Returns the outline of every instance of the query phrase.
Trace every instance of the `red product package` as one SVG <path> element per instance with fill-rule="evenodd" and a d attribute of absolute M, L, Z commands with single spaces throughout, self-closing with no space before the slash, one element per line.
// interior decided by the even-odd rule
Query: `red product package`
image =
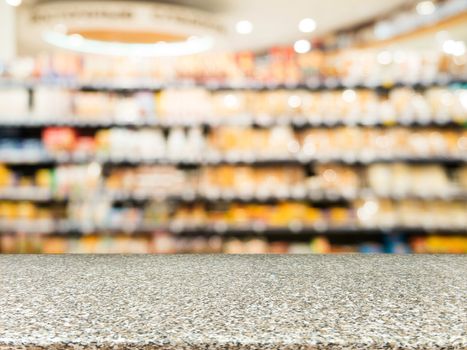
<path fill-rule="evenodd" d="M 48 150 L 55 151 L 70 151 L 74 149 L 76 143 L 77 137 L 76 130 L 72 128 L 66 127 L 51 127 L 43 130 L 42 136 L 42 140 L 45 146 Z"/>

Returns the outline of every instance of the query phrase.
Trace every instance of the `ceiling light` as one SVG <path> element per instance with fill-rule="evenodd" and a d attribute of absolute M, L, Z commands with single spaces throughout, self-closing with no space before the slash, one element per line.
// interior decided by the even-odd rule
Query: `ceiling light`
<path fill-rule="evenodd" d="M 455 50 L 456 45 L 454 40 L 447 40 L 443 43 L 442 48 L 444 52 L 449 54 L 452 53 L 453 50 Z"/>
<path fill-rule="evenodd" d="M 432 14 L 435 10 L 436 8 L 435 4 L 431 1 L 423 1 L 419 3 L 418 3 L 416 7 L 416 10 L 418 14 L 423 15 L 428 15 Z"/>
<path fill-rule="evenodd" d="M 82 43 L 83 39 L 83 37 L 79 34 L 73 34 L 68 37 L 70 45 L 74 46 L 78 46 Z"/>
<path fill-rule="evenodd" d="M 309 18 L 303 18 L 299 23 L 299 29 L 300 31 L 305 33 L 309 33 L 313 32 L 316 28 L 316 23 L 313 19 Z"/>
<path fill-rule="evenodd" d="M 252 32 L 253 28 L 253 26 L 251 22 L 246 20 L 242 20 L 242 21 L 237 22 L 235 28 L 238 34 L 248 34 Z"/>
<path fill-rule="evenodd" d="M 466 51 L 466 47 L 464 42 L 460 41 L 451 40 L 447 40 L 443 43 L 442 47 L 443 51 L 448 54 L 455 56 L 460 56 L 464 55 Z"/>
<path fill-rule="evenodd" d="M 209 37 L 205 37 L 191 38 L 190 40 L 167 43 L 163 42 L 146 44 L 134 43 L 108 42 L 88 39 L 78 34 L 66 35 L 66 34 L 53 31 L 47 31 L 43 33 L 43 39 L 48 43 L 58 47 L 80 52 L 106 55 L 121 56 L 147 57 L 164 56 L 176 56 L 196 54 L 209 50 L 214 45 L 214 40 Z"/>
<path fill-rule="evenodd" d="M 305 40 L 301 39 L 303 40 L 299 40 L 294 43 L 294 49 L 296 53 L 306 53 L 310 51 L 311 47 L 311 45 L 309 41 Z"/>
<path fill-rule="evenodd" d="M 20 5 L 21 5 L 22 1 L 23 0 L 5 0 L 5 1 L 8 5 L 16 7 Z"/>

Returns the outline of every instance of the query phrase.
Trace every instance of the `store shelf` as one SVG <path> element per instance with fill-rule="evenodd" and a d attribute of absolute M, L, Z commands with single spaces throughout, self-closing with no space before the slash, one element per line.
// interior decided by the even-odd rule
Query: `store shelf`
<path fill-rule="evenodd" d="M 31 80 L 26 82 L 7 80 L 6 79 L 0 80 L 0 88 L 18 88 L 33 89 L 37 87 L 45 86 L 56 87 L 73 90 L 126 92 L 131 91 L 151 91 L 158 92 L 166 89 L 187 88 L 203 88 L 212 91 L 239 90 L 253 90 L 257 91 L 278 90 L 303 90 L 314 91 L 354 89 L 362 89 L 387 90 L 404 87 L 420 90 L 426 89 L 432 87 L 443 87 L 456 84 L 466 84 L 467 80 L 447 77 L 441 77 L 436 80 L 423 82 L 396 82 L 390 81 L 371 84 L 363 84 L 359 83 L 343 82 L 333 78 L 328 78 L 321 81 L 314 81 L 306 83 L 301 83 L 279 84 L 273 83 L 251 82 L 241 83 L 235 84 L 218 81 L 198 82 L 192 81 L 182 81 L 171 83 L 156 82 L 152 81 L 120 82 L 109 82 L 95 83 L 77 82 L 72 80 L 56 79 Z"/>
<path fill-rule="evenodd" d="M 48 201 L 57 200 L 54 196 L 52 191 L 47 188 L 44 188 L 32 186 L 30 187 L 14 187 L 0 188 L 0 200 L 17 201 L 27 201 L 44 202 Z"/>
<path fill-rule="evenodd" d="M 109 118 L 105 120 L 87 120 L 81 117 L 73 118 L 68 117 L 64 118 L 46 119 L 37 118 L 32 116 L 27 116 L 29 117 L 15 118 L 0 117 L 0 127 L 36 128 L 52 126 L 63 126 L 87 128 L 125 127 L 157 127 L 166 128 L 174 126 L 194 126 L 196 125 L 178 124 L 168 124 L 155 121 L 115 121 Z"/>
<path fill-rule="evenodd" d="M 428 195 L 422 196 L 410 194 L 408 195 L 380 195 L 368 190 L 362 190 L 361 192 L 349 195 L 334 193 L 329 193 L 319 192 L 308 194 L 293 194 L 289 193 L 282 195 L 266 195 L 262 196 L 254 195 L 240 195 L 224 192 L 226 193 L 202 194 L 186 193 L 183 195 L 171 195 L 167 197 L 158 197 L 145 194 L 124 194 L 110 196 L 105 198 L 109 198 L 114 201 L 124 201 L 128 200 L 135 201 L 161 200 L 166 199 L 185 202 L 230 202 L 253 203 L 259 203 L 281 201 L 301 201 L 321 203 L 322 202 L 328 203 L 355 200 L 360 198 L 369 199 L 411 200 L 433 201 L 438 200 L 444 201 L 467 200 L 467 193 L 459 193 L 440 196 Z"/>
<path fill-rule="evenodd" d="M 42 166 L 46 164 L 81 164 L 95 162 L 103 164 L 122 165 L 156 164 L 191 165 L 195 166 L 206 165 L 232 164 L 267 165 L 305 164 L 312 163 L 337 163 L 354 164 L 387 163 L 397 162 L 412 163 L 430 163 L 453 164 L 467 162 L 467 156 L 463 157 L 383 157 L 361 156 L 350 154 L 340 157 L 323 157 L 315 158 L 298 156 L 293 158 L 257 158 L 253 156 L 210 157 L 183 159 L 155 158 L 125 157 L 94 157 L 71 155 L 66 154 L 61 156 L 24 157 L 19 155 L 14 157 L 6 157 L 0 158 L 0 163 L 12 165 L 21 165 Z"/>
<path fill-rule="evenodd" d="M 32 220 L 22 220 L 20 219 L 16 220 L 12 220 L 0 219 L 0 233 L 15 233 L 38 234 L 45 234 L 58 232 L 57 230 L 59 226 L 58 222 L 50 219 L 46 219 L 42 220 L 38 219 Z"/>
<path fill-rule="evenodd" d="M 269 237 L 286 234 L 290 237 L 297 236 L 307 236 L 322 235 L 326 236 L 341 235 L 371 235 L 408 234 L 430 234 L 434 232 L 437 234 L 467 234 L 467 230 L 459 228 L 434 228 L 412 227 L 379 228 L 351 227 L 324 227 L 320 228 L 312 227 L 278 227 L 272 228 L 256 226 L 247 228 L 227 227 L 229 228 L 219 227 L 203 228 L 196 230 L 189 229 L 175 230 L 169 230 L 175 233 L 185 235 L 215 235 L 220 234 L 230 236 L 249 236 L 257 234 L 263 235 Z"/>
<path fill-rule="evenodd" d="M 114 202 L 131 201 L 153 201 L 168 200 L 182 202 L 229 202 L 252 203 L 262 203 L 282 201 L 303 201 L 321 203 L 341 202 L 359 199 L 388 199 L 392 200 L 453 201 L 459 200 L 463 201 L 467 201 L 467 192 L 455 191 L 441 195 L 423 194 L 401 194 L 403 195 L 390 194 L 380 195 L 369 189 L 363 189 L 359 191 L 346 194 L 333 192 L 315 191 L 296 191 L 292 190 L 285 192 L 280 195 L 276 194 L 266 194 L 262 195 L 254 194 L 246 194 L 242 195 L 229 191 L 220 191 L 214 190 L 209 193 L 199 193 L 185 190 L 183 194 L 156 194 L 137 192 L 133 193 L 115 192 L 105 192 L 96 191 L 93 198 L 82 198 L 78 195 L 73 196 L 63 195 L 56 195 L 53 191 L 46 188 L 36 187 L 10 187 L 8 188 L 0 188 L 0 200 L 15 201 L 56 202 L 60 202 L 72 200 L 84 200 L 93 201 L 93 199 L 104 200 L 109 200 Z"/>
<path fill-rule="evenodd" d="M 467 120 L 456 120 L 452 119 L 436 120 L 436 118 L 417 118 L 417 120 L 392 120 L 388 121 L 352 120 L 347 121 L 335 120 L 321 120 L 317 118 L 303 116 L 293 117 L 276 117 L 246 118 L 242 116 L 237 117 L 219 118 L 218 120 L 210 121 L 195 121 L 190 123 L 181 121 L 168 121 L 156 120 L 156 117 L 150 118 L 146 120 L 136 121 L 118 121 L 111 118 L 105 120 L 93 120 L 79 117 L 73 118 L 42 119 L 33 117 L 21 118 L 0 118 L 0 127 L 21 128 L 39 128 L 55 126 L 63 126 L 83 128 L 105 128 L 120 127 L 143 128 L 156 128 L 169 129 L 177 127 L 187 128 L 192 127 L 246 126 L 253 127 L 266 128 L 276 126 L 290 126 L 298 128 L 318 127 L 323 128 L 330 127 L 328 128 L 343 126 L 378 127 L 450 127 L 454 128 L 467 127 Z"/>
<path fill-rule="evenodd" d="M 361 23 L 309 42 L 310 50 L 300 53 L 292 42 L 256 50 L 202 53 L 194 56 L 135 58 L 124 55 L 91 55 L 75 52 L 45 52 L 35 57 L 16 58 L 2 63 L 0 78 L 0 252 L 148 252 L 298 252 L 309 251 L 460 252 L 467 241 L 467 67 L 464 63 L 465 48 L 457 28 L 467 17 L 463 0 L 438 0 L 428 4 L 409 3 Z M 401 41 L 444 29 L 450 32 L 440 34 L 435 46 L 428 37 L 409 46 Z M 386 38 L 362 48 L 367 39 Z"/>
<path fill-rule="evenodd" d="M 66 220 L 2 220 L 0 222 L 0 233 L 50 234 L 83 234 L 100 233 L 104 234 L 129 233 L 135 234 L 139 233 L 168 232 L 181 235 L 193 235 L 204 236 L 215 235 L 238 236 L 251 236 L 256 235 L 271 236 L 288 234 L 291 238 L 295 235 L 306 235 L 310 236 L 317 235 L 369 235 L 404 234 L 467 234 L 467 228 L 451 227 L 405 227 L 401 226 L 393 227 L 338 226 L 333 227 L 322 224 L 318 224 L 314 226 L 305 226 L 298 222 L 292 223 L 288 226 L 270 227 L 261 223 L 257 223 L 250 225 L 232 226 L 222 223 L 212 225 L 191 227 L 176 223 L 161 225 L 147 223 L 140 225 L 130 225 L 120 224 L 113 226 L 85 226 Z"/>

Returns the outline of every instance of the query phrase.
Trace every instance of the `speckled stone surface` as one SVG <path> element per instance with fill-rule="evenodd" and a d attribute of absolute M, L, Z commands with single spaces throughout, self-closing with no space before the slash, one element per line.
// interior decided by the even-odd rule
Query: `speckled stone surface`
<path fill-rule="evenodd" d="M 143 256 L 0 256 L 0 349 L 279 349 L 467 349 L 467 256 L 400 256 L 378 255 L 315 256 L 311 255 L 289 256 L 211 256 L 207 255 Z"/>

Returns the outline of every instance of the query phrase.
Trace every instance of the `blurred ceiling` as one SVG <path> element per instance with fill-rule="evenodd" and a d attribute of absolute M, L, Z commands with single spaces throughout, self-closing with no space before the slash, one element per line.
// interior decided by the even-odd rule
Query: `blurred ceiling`
<path fill-rule="evenodd" d="M 290 44 L 300 38 L 312 38 L 317 35 L 337 30 L 366 21 L 377 16 L 381 16 L 402 5 L 413 2 L 409 0 L 330 0 L 326 1 L 318 0 L 164 0 L 162 1 L 152 1 L 191 7 L 214 13 L 219 20 L 226 26 L 228 32 L 227 37 L 228 47 L 235 50 L 244 49 L 262 50 L 275 45 Z M 40 41 L 35 37 L 36 33 L 27 33 L 28 28 L 18 28 L 19 36 L 19 51 L 25 53 L 39 49 Z M 298 30 L 298 22 L 305 17 L 311 17 L 317 22 L 317 28 L 315 32 L 306 34 L 302 33 Z M 253 23 L 254 29 L 250 35 L 239 35 L 234 31 L 235 23 L 240 20 L 248 20 Z M 20 11 L 27 11 L 28 7 L 36 3 L 51 2 L 42 0 L 25 0 Z M 66 3 L 68 0 L 52 0 Z"/>

